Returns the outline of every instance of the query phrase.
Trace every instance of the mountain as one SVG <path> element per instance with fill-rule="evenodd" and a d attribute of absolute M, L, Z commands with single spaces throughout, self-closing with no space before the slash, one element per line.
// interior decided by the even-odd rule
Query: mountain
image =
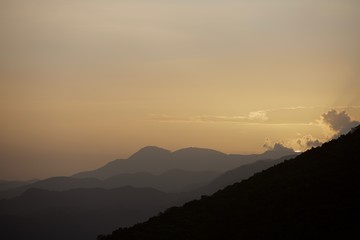
<path fill-rule="evenodd" d="M 96 239 L 97 233 L 109 231 L 119 225 L 128 226 L 144 220 L 162 210 L 179 202 L 177 195 L 166 193 L 149 188 L 143 188 L 124 187 L 110 190 L 100 189 L 76 189 L 65 191 L 52 191 L 36 189 L 30 189 L 20 196 L 9 200 L 0 200 L 0 233 L 1 239 L 12 240 L 18 240 L 22 239 L 33 240 L 61 240 Z"/>
<path fill-rule="evenodd" d="M 209 197 L 204 196 L 199 200 L 191 201 L 180 207 L 173 207 L 141 224 L 137 224 L 129 228 L 121 228 L 115 231 L 111 235 L 98 237 L 99 240 L 135 240 L 190 239 L 194 240 L 203 239 L 334 239 L 360 239 L 360 211 L 360 127 L 356 127 L 351 133 L 312 149 L 292 159 L 279 164 L 259 173 L 248 179 L 225 188 Z"/>
<path fill-rule="evenodd" d="M 73 175 L 73 177 L 80 178 L 94 178 L 105 179 L 120 174 L 125 173 L 148 172 L 154 174 L 158 174 L 173 169 L 181 169 L 189 171 L 226 171 L 232 169 L 241 165 L 257 161 L 263 159 L 276 159 L 284 156 L 296 154 L 293 150 L 282 147 L 275 148 L 262 154 L 247 155 L 229 154 L 225 154 L 221 152 L 209 149 L 199 148 L 186 148 L 171 152 L 165 149 L 154 147 L 144 147 L 127 159 L 121 159 L 115 160 L 98 169 L 78 173 Z"/>
<path fill-rule="evenodd" d="M 109 178 L 103 181 L 104 182 L 103 186 L 107 188 L 117 187 L 121 186 L 128 185 L 136 187 L 151 187 L 162 191 L 169 192 L 183 192 L 193 190 L 207 184 L 213 180 L 221 174 L 220 172 L 210 171 L 187 171 L 179 169 L 173 169 L 158 175 L 156 175 L 145 172 L 136 173 L 132 174 L 120 174 Z"/>
<path fill-rule="evenodd" d="M 141 149 L 137 152 L 133 154 L 133 155 L 129 157 L 129 160 L 138 161 L 145 161 L 149 160 L 156 161 L 167 161 L 171 156 L 171 152 L 168 150 L 154 146 L 148 146 Z"/>
<path fill-rule="evenodd" d="M 20 195 L 30 189 L 34 188 L 46 190 L 62 191 L 71 189 L 80 188 L 97 188 L 102 186 L 102 181 L 95 178 L 87 178 L 81 179 L 62 176 L 63 177 L 54 177 L 42 180 L 15 188 L 6 190 L 4 191 L 0 191 L 0 199 L 9 198 L 15 197 Z"/>
<path fill-rule="evenodd" d="M 34 182 L 39 181 L 36 179 L 32 180 L 26 181 L 12 181 L 0 180 L 0 191 L 3 191 L 11 189 L 16 188 L 33 183 Z"/>
<path fill-rule="evenodd" d="M 172 153 L 171 162 L 175 163 L 177 168 L 184 169 L 188 169 L 199 170 L 201 169 L 223 171 L 227 168 L 234 164 L 241 164 L 246 159 L 238 159 L 234 161 L 230 161 L 228 158 L 228 155 L 218 151 L 210 149 L 199 148 L 189 147 L 191 148 L 186 148 L 178 150 Z"/>
<path fill-rule="evenodd" d="M 73 175 L 73 177 L 80 178 L 95 178 L 104 179 L 123 173 L 128 173 L 147 172 L 155 174 L 158 174 L 171 169 L 167 160 L 170 160 L 171 152 L 167 150 L 157 147 L 149 146 L 141 149 L 135 153 L 127 159 L 118 159 L 113 161 L 98 169 L 90 171 L 81 172 Z"/>
<path fill-rule="evenodd" d="M 98 188 L 111 189 L 125 186 L 142 187 L 148 187 L 167 192 L 181 192 L 193 190 L 209 183 L 221 174 L 220 172 L 210 171 L 188 171 L 177 169 L 173 169 L 158 175 L 156 175 L 145 172 L 122 174 L 116 175 L 105 180 L 101 180 L 94 178 L 55 177 L 46 179 L 37 181 L 37 182 L 4 191 L 0 191 L 0 199 L 16 197 L 20 195 L 29 189 L 34 188 L 46 190 L 50 190 L 61 191 L 79 188 Z"/>
<path fill-rule="evenodd" d="M 273 166 L 292 158 L 297 155 L 293 155 L 291 156 L 284 157 L 274 160 L 260 160 L 253 163 L 247 164 L 234 169 L 228 171 L 224 173 L 219 176 L 214 180 L 208 184 L 196 190 L 198 194 L 203 195 L 210 195 L 223 188 L 229 185 L 239 182 L 252 176 L 256 173 L 260 172 Z"/>

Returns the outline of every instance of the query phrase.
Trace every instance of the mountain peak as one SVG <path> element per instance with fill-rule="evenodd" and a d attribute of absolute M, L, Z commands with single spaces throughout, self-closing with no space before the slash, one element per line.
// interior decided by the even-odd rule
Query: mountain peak
<path fill-rule="evenodd" d="M 131 160 L 145 160 L 149 159 L 156 160 L 162 160 L 166 159 L 170 157 L 171 153 L 169 150 L 162 148 L 154 146 L 147 146 L 142 148 L 131 156 L 128 158 Z"/>
<path fill-rule="evenodd" d="M 273 147 L 272 149 L 268 150 L 261 155 L 263 155 L 265 159 L 276 159 L 282 157 L 296 154 L 296 153 L 292 148 L 288 148 L 279 143 L 276 143 Z"/>
<path fill-rule="evenodd" d="M 174 152 L 173 153 L 173 154 L 178 155 L 210 155 L 208 154 L 214 155 L 212 154 L 221 155 L 226 155 L 223 153 L 212 149 L 202 148 L 193 147 L 190 147 L 186 148 L 180 149 Z"/>

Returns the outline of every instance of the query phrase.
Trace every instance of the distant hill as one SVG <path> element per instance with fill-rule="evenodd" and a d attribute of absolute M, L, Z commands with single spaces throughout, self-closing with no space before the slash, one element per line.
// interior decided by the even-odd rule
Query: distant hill
<path fill-rule="evenodd" d="M 32 180 L 26 181 L 12 181 L 0 180 L 0 191 L 3 191 L 11 189 L 16 188 L 33 183 L 34 182 L 39 181 L 36 179 Z"/>
<path fill-rule="evenodd" d="M 92 178 L 55 177 L 39 181 L 17 189 L 16 195 L 25 194 L 8 200 L 0 200 L 0 222 L 4 227 L 0 234 L 8 239 L 52 239 L 56 240 L 67 239 L 94 239 L 98 232 L 108 232 L 119 226 L 128 226 L 145 220 L 149 217 L 156 214 L 167 207 L 182 203 L 196 198 L 203 194 L 207 194 L 220 189 L 229 184 L 237 182 L 256 172 L 280 162 L 285 159 L 260 161 L 240 167 L 222 174 L 218 172 L 197 172 L 174 169 L 159 175 L 155 175 L 144 172 L 131 174 L 122 174 L 103 180 Z M 211 181 L 215 180 L 199 189 L 181 194 L 168 194 L 147 188 L 138 188 L 128 187 L 113 189 L 109 192 L 101 188 L 113 188 L 119 185 L 151 185 L 170 190 L 183 189 L 186 185 L 190 190 Z M 156 201 L 164 207 L 157 205 L 152 201 L 154 196 L 158 197 Z M 58 228 L 66 230 L 58 233 Z M 98 187 L 98 189 L 86 189 L 92 187 Z M 20 233 L 15 229 L 23 229 Z M 95 219 L 101 219 L 100 223 Z"/>
<path fill-rule="evenodd" d="M 16 197 L 28 190 L 34 188 L 46 190 L 61 191 L 73 189 L 78 188 L 98 188 L 102 186 L 102 181 L 95 178 L 87 178 L 81 179 L 62 176 L 60 177 L 54 177 L 42 180 L 15 188 L 6 190 L 4 191 L 0 191 L 0 199 Z"/>
<path fill-rule="evenodd" d="M 178 240 L 239 239 L 290 239 L 294 240 L 311 239 L 360 239 L 359 227 L 360 223 L 360 127 L 358 127 L 347 135 L 324 144 L 318 148 L 312 149 L 293 159 L 285 161 L 246 180 L 229 186 L 209 197 L 205 196 L 200 200 L 188 202 L 182 207 L 173 207 L 143 223 L 127 228 L 121 228 L 115 231 L 111 235 L 98 237 L 99 240 L 157 240 L 174 239 Z"/>
<path fill-rule="evenodd" d="M 283 147 L 278 147 L 261 154 L 246 155 L 230 154 L 225 154 L 221 152 L 209 149 L 197 148 L 186 148 L 171 152 L 165 149 L 150 146 L 141 149 L 137 152 L 127 159 L 121 159 L 115 160 L 98 169 L 78 173 L 72 176 L 78 178 L 95 178 L 104 179 L 123 173 L 150 172 L 148 173 L 157 174 L 173 169 L 181 169 L 189 171 L 226 171 L 242 165 L 264 159 L 277 159 L 286 156 L 295 154 L 294 150 Z"/>
<path fill-rule="evenodd" d="M 9 200 L 0 200 L 0 233 L 1 239 L 12 240 L 18 240 L 22 239 L 31 240 L 87 240 L 96 239 L 97 233 L 109 231 L 119 225 L 128 226 L 144 220 L 173 205 L 179 202 L 177 195 L 162 192 L 149 188 L 142 188 L 124 187 L 110 190 L 100 189 L 76 189 L 65 191 L 51 191 L 36 189 L 30 189 L 20 196 Z"/>
<path fill-rule="evenodd" d="M 15 198 L 0 200 L 0 223 L 2 227 L 0 235 L 8 240 L 30 239 L 39 240 L 45 239 L 60 240 L 95 239 L 98 232 L 108 232 L 119 226 L 129 226 L 145 220 L 170 206 L 175 206 L 195 198 L 201 194 L 198 190 L 176 194 L 165 193 L 151 188 L 117 187 L 126 185 L 130 185 L 139 187 L 148 186 L 173 192 L 188 191 L 206 185 L 218 177 L 222 173 L 213 171 L 189 171 L 178 169 L 173 169 L 157 175 L 145 172 L 129 173 L 118 174 L 107 179 L 64 177 L 55 177 L 35 182 L 27 185 L 1 192 L 0 197 L 7 194 Z M 211 150 L 189 148 L 170 153 L 173 159 L 179 160 L 193 156 L 197 157 L 199 166 L 217 160 L 225 154 Z M 147 157 L 157 152 L 157 148 L 151 147 L 143 149 L 132 156 L 128 161 L 146 161 Z M 165 155 L 169 155 L 167 151 L 160 150 Z M 239 179 L 228 180 L 232 183 Z M 223 186 L 216 185 L 216 189 Z M 254 167 L 253 171 L 258 170 Z M 167 158 L 158 160 L 162 161 Z"/>
<path fill-rule="evenodd" d="M 54 177 L 42 180 L 26 185 L 4 191 L 0 191 L 0 199 L 16 197 L 20 195 L 29 189 L 34 188 L 46 190 L 62 191 L 79 188 L 98 188 L 111 189 L 125 186 L 142 187 L 148 187 L 167 192 L 181 192 L 193 190 L 209 183 L 222 173 L 218 172 L 212 171 L 188 171 L 177 169 L 173 169 L 161 174 L 156 175 L 145 172 L 122 174 L 116 175 L 105 180 L 101 180 L 94 178 L 85 178 L 63 177 Z"/>
<path fill-rule="evenodd" d="M 169 192 L 183 192 L 193 190 L 207 184 L 213 180 L 221 174 L 221 172 L 211 171 L 187 171 L 179 169 L 173 169 L 158 175 L 151 174 L 145 172 L 133 174 L 120 174 L 109 178 L 103 181 L 106 188 L 110 188 L 117 187 L 121 185 L 128 185 L 136 187 L 151 187 L 162 191 Z"/>

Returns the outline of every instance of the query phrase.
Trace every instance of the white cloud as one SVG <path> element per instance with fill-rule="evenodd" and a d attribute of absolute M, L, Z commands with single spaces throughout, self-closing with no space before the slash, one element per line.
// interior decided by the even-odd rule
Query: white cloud
<path fill-rule="evenodd" d="M 267 112 L 265 111 L 257 111 L 253 112 L 250 112 L 248 116 L 248 119 L 251 120 L 259 120 L 264 121 L 268 120 Z"/>
<path fill-rule="evenodd" d="M 300 125 L 312 125 L 321 126 L 325 125 L 330 127 L 332 117 L 336 118 L 334 128 L 338 128 L 337 124 L 341 117 L 344 119 L 343 124 L 352 126 L 348 130 L 359 122 L 351 120 L 348 113 L 358 116 L 360 116 L 360 106 L 337 106 L 332 108 L 325 106 L 319 106 L 307 107 L 300 106 L 296 107 L 292 107 L 272 109 L 252 111 L 247 114 L 241 115 L 198 115 L 188 116 L 180 115 L 180 116 L 164 114 L 149 114 L 147 118 L 151 120 L 164 121 L 189 122 L 214 122 L 212 123 L 220 122 L 254 124 Z M 336 129 L 331 128 L 331 130 L 337 132 Z M 338 116 L 333 116 L 336 112 Z M 344 133 L 340 131 L 340 135 Z M 319 121 L 319 115 L 321 116 Z"/>
<path fill-rule="evenodd" d="M 173 116 L 165 114 L 149 114 L 148 116 L 151 120 L 166 121 L 190 122 L 222 122 L 245 123 L 253 123 L 264 122 L 268 120 L 268 118 L 266 114 L 266 111 L 254 111 L 256 112 L 251 112 L 246 116 L 227 116 L 213 115 L 191 116 Z"/>

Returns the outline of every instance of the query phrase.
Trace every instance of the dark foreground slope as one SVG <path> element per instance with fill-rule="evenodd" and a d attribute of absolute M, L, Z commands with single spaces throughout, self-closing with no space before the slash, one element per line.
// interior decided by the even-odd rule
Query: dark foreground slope
<path fill-rule="evenodd" d="M 222 174 L 213 181 L 197 190 L 195 191 L 200 195 L 210 195 L 227 186 L 239 182 L 252 176 L 255 174 L 287 160 L 295 157 L 297 155 L 292 155 L 294 156 L 289 156 L 280 158 L 275 160 L 260 160 L 256 162 L 240 166 L 240 167 L 230 170 Z"/>
<path fill-rule="evenodd" d="M 204 197 L 200 200 L 192 201 L 179 208 L 174 207 L 142 224 L 138 224 L 133 227 L 116 230 L 110 236 L 98 236 L 101 240 L 154 239 L 158 240 L 197 239 L 360 239 L 360 131 L 359 127 L 351 133 L 325 144 L 321 147 L 308 151 L 293 159 L 280 164 L 253 176 L 249 179 L 230 186 L 209 197 Z"/>

